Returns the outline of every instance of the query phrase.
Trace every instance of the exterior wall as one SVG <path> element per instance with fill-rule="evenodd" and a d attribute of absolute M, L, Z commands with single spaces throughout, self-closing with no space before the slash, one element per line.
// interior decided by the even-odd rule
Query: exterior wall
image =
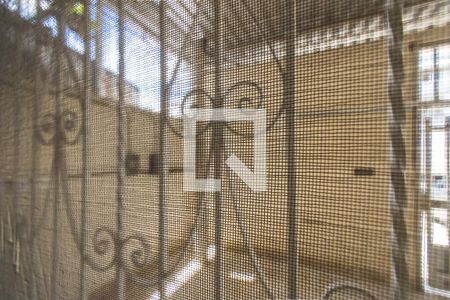
<path fill-rule="evenodd" d="M 55 227 L 53 221 L 53 177 L 51 173 L 53 162 L 53 147 L 40 145 L 34 153 L 32 149 L 33 117 L 33 107 L 34 95 L 24 85 L 22 90 L 2 85 L 0 99 L 2 105 L 0 129 L 2 146 L 0 159 L 1 169 L 1 204 L 0 215 L 7 232 L 22 228 L 30 230 L 32 225 L 35 229 L 34 255 L 37 280 L 41 283 L 45 282 L 50 290 L 51 277 L 53 232 Z M 90 198 L 87 210 L 87 252 L 99 265 L 107 265 L 115 247 L 108 247 L 107 253 L 103 256 L 94 252 L 94 236 L 97 229 L 106 227 L 115 232 L 116 224 L 116 214 L 117 122 L 115 104 L 109 104 L 104 100 L 95 100 L 91 107 L 92 175 L 89 192 Z M 59 194 L 58 208 L 59 216 L 58 228 L 59 266 L 58 282 L 62 298 L 67 299 L 76 299 L 79 292 L 80 253 L 74 237 L 79 235 L 81 217 L 82 143 L 81 139 L 74 145 L 65 147 L 65 159 L 67 171 L 67 196 L 63 187 Z M 158 238 L 158 225 L 159 179 L 158 175 L 149 175 L 143 170 L 141 174 L 127 177 L 124 218 L 125 222 L 124 236 L 136 234 L 146 238 L 150 246 L 149 266 L 157 260 Z M 192 226 L 196 200 L 193 196 L 182 194 L 182 173 L 170 173 L 169 178 L 168 203 L 168 235 L 169 251 L 175 251 L 182 246 Z M 160 117 L 156 114 L 129 107 L 127 116 L 129 151 L 140 154 L 142 169 L 146 169 L 148 154 L 159 151 L 158 123 Z M 115 268 L 101 274 L 88 267 L 86 277 L 89 294 L 114 278 Z M 75 130 L 68 133 L 69 140 L 76 137 L 76 133 L 81 127 L 81 116 L 80 105 L 77 99 L 68 97 L 63 100 L 63 108 L 75 112 L 79 118 L 75 120 Z M 35 207 L 35 222 L 31 225 L 31 179 L 33 157 L 37 162 L 36 200 Z M 39 121 L 47 112 L 55 112 L 50 99 L 42 99 L 39 108 Z M 181 139 L 176 139 L 169 133 L 169 152 L 180 154 Z M 127 264 L 131 266 L 131 251 L 141 249 L 139 244 L 132 242 L 126 250 Z M 2 282 L 6 283 L 15 276 L 11 268 L 11 273 L 2 271 Z M 181 165 L 177 156 L 171 155 L 169 160 L 174 167 Z M 42 299 L 49 298 L 42 285 L 39 294 Z M 12 257 L 5 256 L 5 265 L 12 266 Z M 13 243 L 6 245 L 6 253 L 12 253 Z M 69 220 L 74 221 L 76 234 L 72 233 Z M 44 135 L 49 138 L 55 128 L 49 128 L 49 133 Z M 23 253 L 31 253 L 23 244 Z M 26 277 L 29 270 L 22 270 L 21 274 Z M 12 214 L 17 204 L 18 216 Z M 108 235 L 101 235 L 101 238 L 109 239 Z M 25 287 L 18 287 L 18 290 L 25 291 Z M 8 222 L 8 215 L 12 217 L 11 223 Z M 21 263 L 26 269 L 26 262 Z M 7 289 L 13 294 L 14 289 Z"/>
<path fill-rule="evenodd" d="M 389 207 L 390 179 L 389 175 L 390 153 L 390 141 L 388 129 L 389 102 L 386 85 L 388 65 L 385 40 L 302 55 L 297 59 L 297 141 L 299 149 L 298 180 L 298 237 L 302 264 L 317 264 L 332 271 L 389 282 L 392 271 L 391 258 L 391 223 Z M 282 116 L 268 135 L 268 150 L 269 186 L 267 192 L 257 194 L 250 191 L 238 178 L 234 177 L 236 197 L 253 244 L 259 252 L 274 257 L 285 256 L 287 252 L 287 208 L 286 145 L 284 137 L 284 120 Z M 410 276 L 413 286 L 420 275 L 420 225 L 418 217 L 421 200 L 417 189 L 419 174 L 417 156 L 418 136 L 416 105 L 418 61 L 418 49 L 422 44 L 437 43 L 450 33 L 449 26 L 406 35 L 404 43 L 404 60 L 405 70 L 404 97 L 407 122 L 404 133 L 407 157 L 406 183 L 408 194 L 407 221 L 409 246 L 408 253 Z M 274 63 L 263 63 L 228 69 L 223 79 L 226 90 L 239 80 L 248 80 L 260 84 L 264 93 L 268 122 L 276 118 L 282 102 L 282 84 Z M 231 247 L 243 249 L 243 243 L 233 209 L 229 186 L 225 193 L 226 209 L 226 242 Z M 241 138 L 229 135 L 228 149 L 248 165 L 252 164 L 252 144 Z M 229 108 L 237 105 L 239 97 L 250 97 L 255 108 L 256 95 L 244 89 L 240 92 L 232 93 L 227 101 Z M 373 168 L 374 176 L 355 176 L 354 168 Z M 212 91 L 212 77 L 207 80 L 206 90 Z"/>
<path fill-rule="evenodd" d="M 387 74 L 386 48 L 383 41 L 379 41 L 300 56 L 297 62 L 298 72 L 297 76 L 299 168 L 298 196 L 299 216 L 299 238 L 301 263 L 317 264 L 333 270 L 344 270 L 351 275 L 372 277 L 388 281 L 391 273 L 390 252 L 391 228 L 389 208 L 389 140 L 387 128 L 388 102 L 385 85 Z M 35 244 L 41 251 L 42 278 L 50 279 L 52 234 L 51 203 L 47 212 L 43 211 L 46 193 L 49 186 L 52 154 L 51 147 L 40 147 L 34 154 L 31 147 L 33 94 L 28 91 L 1 87 L 1 151 L 2 201 L 9 209 L 18 204 L 20 218 L 26 220 L 30 213 L 30 186 L 31 162 L 33 154 L 38 157 L 39 180 L 36 213 L 44 224 Z M 268 136 L 269 189 L 266 193 L 254 194 L 237 179 L 233 181 L 237 199 L 251 238 L 258 252 L 275 257 L 283 257 L 287 251 L 287 203 L 286 152 L 282 116 Z M 96 102 L 92 107 L 92 163 L 94 172 L 100 172 L 93 177 L 87 229 L 90 237 L 95 233 L 90 230 L 105 225 L 115 228 L 116 186 L 114 172 L 116 168 L 116 129 L 117 123 L 114 106 Z M 406 36 L 405 44 L 405 76 L 404 97 L 408 113 L 405 137 L 407 143 L 408 227 L 410 246 L 408 250 L 411 274 L 418 275 L 419 241 L 417 216 L 419 199 L 416 189 L 417 172 L 414 158 L 416 146 L 416 116 L 414 110 L 416 98 L 417 53 L 409 48 L 410 43 L 429 43 L 450 35 L 450 28 L 444 27 Z M 149 238 L 153 255 L 157 249 L 158 177 L 142 174 L 127 178 L 126 205 L 126 232 L 140 232 Z M 237 78 L 259 82 L 263 89 L 269 120 L 273 120 L 281 106 L 282 88 L 280 79 L 273 64 L 265 63 L 228 70 L 224 78 L 225 86 L 231 86 Z M 174 173 L 170 175 L 169 206 L 169 238 L 172 250 L 179 246 L 192 222 L 195 195 L 182 193 L 181 174 Z M 129 149 L 140 155 L 145 167 L 148 153 L 155 153 L 158 148 L 158 115 L 130 109 L 128 115 Z M 61 202 L 60 244 L 61 264 L 61 284 L 65 298 L 74 298 L 78 290 L 78 255 L 66 218 L 67 203 Z M 79 222 L 81 178 L 81 143 L 66 148 L 67 165 L 73 209 L 72 217 Z M 243 245 L 233 210 L 230 185 L 225 188 L 226 243 L 228 247 L 242 249 Z M 251 166 L 252 144 L 242 139 L 229 136 L 228 148 Z M 169 135 L 172 168 L 180 167 L 182 149 L 181 140 Z M 88 274 L 90 291 L 98 287 L 107 280 L 89 269 Z M 356 177 L 353 173 L 355 167 L 369 167 L 375 169 L 375 175 L 370 177 Z M 19 200 L 14 202 L 16 178 L 26 183 L 19 192 Z M 76 100 L 69 98 L 63 104 L 78 112 L 80 108 Z M 2 219 L 6 220 L 6 210 L 1 210 Z M 88 240 L 88 249 L 92 255 L 92 243 Z M 364 274 L 354 270 L 365 270 Z"/>

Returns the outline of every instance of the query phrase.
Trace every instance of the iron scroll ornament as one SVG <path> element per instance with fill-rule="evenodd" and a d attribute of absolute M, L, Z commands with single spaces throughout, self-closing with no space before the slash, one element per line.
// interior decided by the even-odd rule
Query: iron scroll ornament
<path fill-rule="evenodd" d="M 140 269 L 144 266 L 149 263 L 150 253 L 150 244 L 143 236 L 136 234 L 130 235 L 120 238 L 116 232 L 110 228 L 103 226 L 96 230 L 92 238 L 92 243 L 95 254 L 104 257 L 109 257 L 111 258 L 102 264 L 97 263 L 95 259 L 89 256 L 81 242 L 80 234 L 77 232 L 76 225 L 74 218 L 71 195 L 69 191 L 67 170 L 64 147 L 77 144 L 80 138 L 82 130 L 78 121 L 78 116 L 74 111 L 68 110 L 64 110 L 59 115 L 50 113 L 43 115 L 37 123 L 37 127 L 35 131 L 35 135 L 40 144 L 44 146 L 52 146 L 59 143 L 60 147 L 54 147 L 54 155 L 51 170 L 52 178 L 46 192 L 43 215 L 50 208 L 51 196 L 50 190 L 53 182 L 59 177 L 62 190 L 62 200 L 65 201 L 67 218 L 73 239 L 86 264 L 96 271 L 106 271 L 119 264 L 131 278 L 133 275 L 133 268 L 127 266 L 126 262 L 130 261 L 134 268 Z M 129 260 L 122 255 L 123 251 L 131 242 L 136 242 L 140 244 L 139 248 L 131 251 Z M 37 223 L 32 240 L 37 237 L 44 222 L 44 217 L 35 223 Z"/>
<path fill-rule="evenodd" d="M 265 107 L 265 98 L 263 90 L 260 84 L 249 80 L 245 80 L 237 82 L 227 89 L 224 95 L 226 107 L 230 107 L 231 109 L 232 104 L 237 103 L 237 109 L 243 109 L 251 107 L 253 108 L 262 109 Z M 192 89 L 184 95 L 181 101 L 179 109 L 181 113 L 182 117 L 184 117 L 187 111 L 190 99 L 196 97 L 204 97 L 209 103 L 213 102 L 214 98 L 210 93 L 203 89 Z M 285 110 L 283 102 L 280 109 L 274 114 L 275 116 L 269 123 L 266 128 L 267 133 L 270 132 L 278 121 Z M 233 134 L 240 136 L 246 139 L 251 139 L 253 135 L 238 130 L 230 124 L 226 123 L 227 130 Z M 168 126 L 173 133 L 179 138 L 183 138 L 181 130 L 179 130 L 174 126 L 172 118 L 169 118 Z M 201 135 L 211 128 L 212 122 L 208 122 L 199 129 L 197 134 Z M 245 91 L 249 89 L 253 91 L 254 97 L 245 93 Z M 238 99 L 231 99 L 234 93 L 239 95 Z M 192 108 L 200 108 L 198 104 L 194 104 L 189 107 Z"/>
<path fill-rule="evenodd" d="M 48 113 L 42 116 L 42 117 L 38 122 L 38 127 L 36 131 L 36 136 L 39 142 L 43 145 L 47 146 L 51 146 L 55 141 L 56 135 L 57 135 L 56 131 L 60 132 L 60 138 L 64 144 L 69 146 L 77 144 L 80 138 L 81 134 L 81 126 L 78 125 L 78 116 L 74 111 L 66 110 L 61 113 L 59 117 L 56 114 Z M 69 134 L 75 134 L 71 138 Z M 60 128 L 55 128 L 58 126 Z"/>
<path fill-rule="evenodd" d="M 144 236 L 137 234 L 132 234 L 122 237 L 114 230 L 106 226 L 102 226 L 96 229 L 91 239 L 94 253 L 100 257 L 106 258 L 100 263 L 85 250 L 74 218 L 73 198 L 69 190 L 69 179 L 65 156 L 65 146 L 77 144 L 82 134 L 81 124 L 77 121 L 79 116 L 74 111 L 63 110 L 60 115 L 49 113 L 43 115 L 37 122 L 35 132 L 36 139 L 41 145 L 50 147 L 59 143 L 61 147 L 55 147 L 51 169 L 51 181 L 46 190 L 42 217 L 37 219 L 32 240 L 37 237 L 44 224 L 46 211 L 51 207 L 51 192 L 52 184 L 56 184 L 56 178 L 60 179 L 60 183 L 62 191 L 62 200 L 66 206 L 65 210 L 71 234 L 77 248 L 85 263 L 95 271 L 104 272 L 109 270 L 119 265 L 131 281 L 142 286 L 151 287 L 158 285 L 157 279 L 147 279 L 139 275 L 138 271 L 149 265 L 151 261 L 151 244 Z M 195 233 L 200 223 L 200 217 L 206 205 L 205 197 L 200 197 L 197 204 L 194 221 L 184 242 L 173 263 L 162 276 L 166 278 L 174 273 L 187 254 L 189 247 L 193 244 Z M 127 246 L 138 243 L 137 247 L 125 253 Z"/>
<path fill-rule="evenodd" d="M 36 125 L 35 135 L 40 144 L 49 147 L 59 143 L 60 147 L 55 147 L 55 151 L 51 169 L 54 181 L 57 177 L 61 179 L 60 183 L 62 187 L 62 199 L 66 206 L 66 215 L 72 236 L 79 252 L 83 257 L 84 262 L 96 271 L 106 272 L 119 264 L 133 282 L 146 286 L 152 286 L 157 284 L 156 280 L 148 280 L 136 274 L 136 270 L 142 269 L 151 262 L 151 246 L 148 240 L 141 235 L 129 235 L 121 238 L 116 231 L 106 226 L 96 229 L 91 239 L 95 255 L 106 258 L 102 260 L 101 264 L 88 254 L 81 242 L 80 232 L 78 233 L 72 205 L 73 201 L 68 184 L 68 175 L 65 156 L 65 146 L 72 146 L 78 143 L 82 134 L 82 126 L 77 113 L 71 110 L 64 110 L 59 113 L 47 113 L 41 116 Z M 202 196 L 198 202 L 193 225 L 185 242 L 174 265 L 162 276 L 166 277 L 173 273 L 186 254 L 188 248 L 192 243 L 195 232 L 199 225 L 199 219 L 206 203 Z M 257 107 L 262 108 L 264 99 L 261 88 L 258 84 L 248 81 L 242 81 L 233 85 L 227 92 L 226 97 L 240 89 L 249 87 L 257 91 Z M 211 101 L 211 97 L 204 90 L 191 90 L 183 99 L 181 111 L 185 114 L 188 98 L 198 95 L 206 96 Z M 125 248 L 133 242 L 137 242 L 140 246 L 128 253 L 130 259 L 124 255 Z M 47 190 L 46 195 L 44 210 L 49 210 L 51 201 L 50 184 Z M 250 102 L 250 97 L 241 96 L 238 104 L 241 109 Z M 44 222 L 44 218 L 38 222 L 33 238 L 37 236 Z M 236 134 L 248 137 L 231 127 L 227 126 L 230 131 Z M 201 133 L 205 132 L 209 127 L 208 123 Z M 131 261 L 131 266 L 126 263 Z"/>

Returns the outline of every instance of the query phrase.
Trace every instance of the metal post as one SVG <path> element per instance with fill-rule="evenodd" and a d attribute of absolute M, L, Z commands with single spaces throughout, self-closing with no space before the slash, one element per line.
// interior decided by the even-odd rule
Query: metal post
<path fill-rule="evenodd" d="M 431 194 L 431 170 L 432 148 L 432 138 L 431 140 L 432 134 L 432 121 L 431 119 L 427 117 L 424 121 L 424 128 L 425 136 L 424 140 L 425 144 L 425 180 L 426 184 L 425 185 L 426 189 L 425 192 L 426 202 L 425 206 L 427 210 L 430 208 Z"/>
<path fill-rule="evenodd" d="M 35 216 L 37 193 L 37 179 L 39 151 L 38 143 L 36 135 L 36 131 L 38 130 L 38 121 L 39 115 L 38 110 L 39 100 L 42 96 L 41 91 L 41 75 L 40 73 L 41 69 L 40 44 L 36 36 L 35 38 L 34 61 L 35 66 L 34 69 L 35 74 L 34 89 L 34 95 L 32 103 L 32 117 L 31 124 L 32 128 L 31 151 L 31 177 L 30 200 L 30 235 L 29 250 L 30 260 L 29 283 L 29 297 L 35 300 L 35 286 L 36 284 L 34 280 L 34 259 L 35 221 Z M 40 10 L 40 6 L 38 2 L 36 9 L 39 15 Z M 38 20 L 38 26 L 41 24 Z"/>
<path fill-rule="evenodd" d="M 295 131 L 296 120 L 295 116 L 296 110 L 296 89 L 295 91 L 296 81 L 295 46 L 296 34 L 296 0 L 287 0 L 285 10 L 286 45 L 285 52 L 286 66 L 283 78 L 283 94 L 285 103 L 286 121 L 288 173 L 287 191 L 288 227 L 288 299 L 298 299 L 297 280 L 298 282 L 298 264 L 299 262 L 298 251 L 297 204 L 297 163 L 296 130 Z"/>
<path fill-rule="evenodd" d="M 124 224 L 123 215 L 124 209 L 126 174 L 126 170 L 125 166 L 126 162 L 126 120 L 125 93 L 125 39 L 124 24 L 125 26 L 123 0 L 118 0 L 117 5 L 118 12 L 119 40 L 119 70 L 118 93 L 118 98 L 117 115 L 118 121 L 117 132 L 118 136 L 117 151 L 118 158 L 117 173 L 117 228 L 118 244 L 116 245 L 117 269 L 116 277 L 117 283 L 117 295 L 119 300 L 125 300 L 125 273 L 122 264 L 122 247 Z"/>
<path fill-rule="evenodd" d="M 432 245 L 432 233 L 431 229 L 432 224 L 431 219 L 429 214 L 430 210 L 431 194 L 432 185 L 431 176 L 431 170 L 432 148 L 432 127 L 430 118 L 426 118 L 424 122 L 425 130 L 425 157 L 425 183 L 426 181 L 425 188 L 426 188 L 425 193 L 425 201 L 423 209 L 426 211 L 426 224 L 424 224 L 426 227 L 426 239 L 427 237 L 426 245 Z M 427 250 L 426 253 L 421 253 L 424 255 L 430 256 Z M 426 270 L 426 271 L 428 275 L 428 270 Z M 427 278 L 428 276 L 424 277 Z"/>
<path fill-rule="evenodd" d="M 20 257 L 18 257 L 18 252 L 20 241 L 19 222 L 18 218 L 19 212 L 18 206 L 19 196 L 19 184 L 20 143 L 20 116 L 21 112 L 20 105 L 20 95 L 17 94 L 20 92 L 15 90 L 14 93 L 15 97 L 13 105 L 14 105 L 14 147 L 13 170 L 14 193 L 13 196 L 13 224 L 11 224 L 12 228 L 13 236 L 13 244 L 12 263 L 15 271 L 13 284 L 14 286 L 14 290 L 17 296 L 19 281 L 18 283 L 19 270 L 20 264 L 19 266 Z M 20 64 L 20 61 L 17 62 Z"/>
<path fill-rule="evenodd" d="M 166 274 L 167 246 L 167 200 L 168 168 L 166 163 L 167 147 L 167 124 L 168 102 L 167 73 L 167 61 L 166 28 L 166 5 L 165 0 L 160 0 L 159 7 L 159 20 L 160 42 L 160 136 L 160 159 L 161 161 L 159 179 L 159 274 L 158 279 L 160 299 L 165 300 L 166 298 L 165 278 Z"/>
<path fill-rule="evenodd" d="M 395 292 L 395 299 L 408 299 L 409 287 L 409 277 L 407 263 L 407 236 L 406 219 L 407 197 L 405 183 L 406 153 L 403 132 L 403 128 L 405 124 L 405 114 L 402 95 L 402 88 L 404 76 L 403 69 L 403 45 L 402 0 L 387 0 L 386 7 L 386 13 L 388 29 L 388 57 L 389 61 L 388 68 L 388 92 L 390 104 L 389 129 L 391 142 L 391 165 L 390 169 L 391 183 L 390 209 L 391 213 L 393 231 L 392 258 L 397 288 Z"/>
<path fill-rule="evenodd" d="M 222 108 L 224 104 L 222 93 L 222 14 L 221 10 L 222 0 L 215 0 L 213 6 L 214 15 L 213 20 L 213 53 L 214 75 L 214 91 L 213 108 Z M 222 192 L 216 192 L 214 196 L 215 206 L 215 240 L 216 254 L 215 259 L 214 286 L 215 300 L 220 300 L 225 298 L 224 291 L 224 265 L 223 232 L 222 234 L 223 222 L 222 215 L 223 197 Z M 214 176 L 217 180 L 221 177 L 222 171 L 224 146 L 223 139 L 223 123 L 215 122 L 213 127 L 212 140 L 214 163 Z"/>
<path fill-rule="evenodd" d="M 55 86 L 55 127 L 54 150 L 54 159 L 53 163 L 54 165 L 54 174 L 52 174 L 54 178 L 54 183 L 53 196 L 54 194 L 53 225 L 52 274 L 51 283 L 52 287 L 51 291 L 52 299 L 59 299 L 59 286 L 57 282 L 58 276 L 59 243 L 59 197 L 60 179 L 59 175 L 61 155 L 62 155 L 61 126 L 61 115 L 62 83 L 62 77 L 61 52 L 61 48 L 64 44 L 64 25 L 62 16 L 58 16 L 58 35 L 57 40 L 55 43 L 55 57 L 56 61 L 54 78 Z"/>
<path fill-rule="evenodd" d="M 450 117 L 446 117 L 445 128 L 445 135 L 446 143 L 445 147 L 447 155 L 447 187 L 447 238 L 450 243 L 450 219 L 449 221 L 450 213 L 450 202 L 449 204 L 450 198 L 450 150 L 449 152 L 450 146 Z M 447 252 L 447 266 L 446 265 L 447 270 L 450 270 L 450 261 L 448 258 L 450 258 L 450 248 Z"/>
<path fill-rule="evenodd" d="M 86 219 L 87 203 L 89 199 L 89 185 L 91 174 L 91 156 L 90 133 L 90 110 L 91 66 L 91 20 L 90 16 L 91 10 L 90 0 L 85 0 L 84 3 L 84 92 L 82 104 L 83 116 L 83 125 L 82 123 L 83 136 L 82 152 L 83 158 L 83 171 L 81 214 L 80 263 L 80 299 L 82 300 L 87 299 L 85 281 L 85 254 L 86 232 Z"/>
<path fill-rule="evenodd" d="M 205 261 L 207 260 L 207 250 L 209 242 L 208 229 L 209 228 L 208 207 L 205 203 L 206 193 L 204 192 L 197 192 L 197 198 L 199 205 L 202 205 L 199 226 L 197 226 L 196 233 L 196 254 L 201 259 Z M 197 43 L 195 50 L 194 72 L 195 88 L 197 90 L 204 90 L 204 48 L 203 39 L 200 39 Z M 205 142 L 207 139 L 207 131 L 204 135 L 198 134 L 196 138 L 196 170 L 199 170 L 199 175 L 202 179 L 207 175 L 207 171 L 210 166 L 205 162 L 208 161 L 204 158 L 208 156 Z M 205 106 L 204 95 L 198 95 L 195 99 L 194 106 L 197 108 L 201 108 Z"/>
<path fill-rule="evenodd" d="M 95 40 L 95 81 L 96 93 L 99 98 L 104 97 L 104 80 L 105 78 L 103 68 L 103 31 L 102 33 L 103 27 L 103 0 L 97 0 L 96 9 L 96 17 Z"/>

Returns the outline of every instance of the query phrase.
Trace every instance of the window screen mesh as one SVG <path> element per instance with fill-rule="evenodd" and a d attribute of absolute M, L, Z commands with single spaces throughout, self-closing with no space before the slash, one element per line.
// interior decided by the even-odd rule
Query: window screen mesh
<path fill-rule="evenodd" d="M 183 0 L 0 0 L 0 299 L 441 299 L 450 296 L 449 202 L 450 88 L 450 2 L 443 0 L 329 1 Z"/>

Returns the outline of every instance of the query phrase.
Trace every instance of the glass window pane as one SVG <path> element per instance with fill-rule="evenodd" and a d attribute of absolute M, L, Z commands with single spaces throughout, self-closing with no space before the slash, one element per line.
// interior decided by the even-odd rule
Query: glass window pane
<path fill-rule="evenodd" d="M 424 117 L 426 118 L 430 118 L 431 120 L 431 126 L 434 127 L 441 127 L 445 126 L 446 120 L 446 118 L 450 117 L 450 107 L 444 107 L 440 108 L 436 108 L 426 109 L 424 112 Z"/>
<path fill-rule="evenodd" d="M 450 45 L 440 46 L 442 47 L 437 48 L 437 54 L 439 73 L 439 100 L 450 100 Z"/>
<path fill-rule="evenodd" d="M 443 209 L 442 209 L 432 209 L 431 217 L 432 227 L 432 245 L 449 246 L 448 235 L 447 212 L 447 210 Z"/>
<path fill-rule="evenodd" d="M 433 72 L 434 68 L 434 49 L 423 49 L 420 53 L 420 66 L 419 64 L 420 72 L 420 87 L 421 101 L 432 101 L 434 98 L 434 76 Z"/>
<path fill-rule="evenodd" d="M 437 48 L 438 63 L 439 67 L 439 68 L 446 69 L 450 69 L 450 45 L 445 45 L 447 46 L 442 46 Z"/>
<path fill-rule="evenodd" d="M 432 133 L 431 144 L 432 142 L 431 149 L 432 153 L 431 154 L 431 194 L 432 200 L 445 201 L 447 200 L 447 158 L 446 145 L 445 134 L 446 134 L 444 130 L 440 130 L 438 131 L 433 131 Z"/>
<path fill-rule="evenodd" d="M 432 101 L 434 98 L 434 79 L 433 72 L 431 71 L 423 71 L 421 74 L 421 80 L 420 84 L 421 94 L 421 101 Z"/>
<path fill-rule="evenodd" d="M 420 68 L 422 71 L 425 70 L 432 70 L 434 66 L 434 48 L 429 48 L 421 50 L 420 55 Z"/>
<path fill-rule="evenodd" d="M 446 70 L 440 70 L 439 75 L 439 99 L 442 100 L 450 100 L 450 69 Z"/>

